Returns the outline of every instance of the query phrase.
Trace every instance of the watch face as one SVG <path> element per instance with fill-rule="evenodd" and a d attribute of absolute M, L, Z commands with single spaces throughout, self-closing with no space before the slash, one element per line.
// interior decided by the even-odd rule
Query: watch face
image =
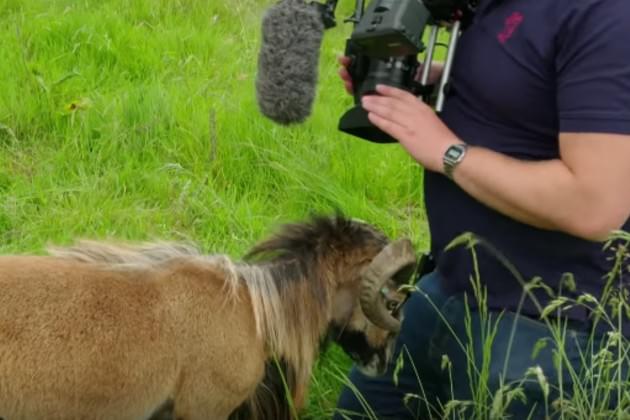
<path fill-rule="evenodd" d="M 466 144 L 456 144 L 449 147 L 445 152 L 443 158 L 443 165 L 444 172 L 446 176 L 452 179 L 452 173 L 454 169 L 463 159 L 466 152 Z"/>
<path fill-rule="evenodd" d="M 454 146 L 451 146 L 446 152 L 447 157 L 455 160 L 456 159 L 462 154 L 462 150 L 458 147 Z"/>

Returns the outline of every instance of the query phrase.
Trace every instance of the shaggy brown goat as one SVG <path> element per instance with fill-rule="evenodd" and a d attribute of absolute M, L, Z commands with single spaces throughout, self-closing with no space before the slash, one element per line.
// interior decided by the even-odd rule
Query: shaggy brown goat
<path fill-rule="evenodd" d="M 148 418 L 161 407 L 172 406 L 175 419 L 225 419 L 240 406 L 232 418 L 281 418 L 290 416 L 287 401 L 275 394 L 279 372 L 284 375 L 294 406 L 299 410 L 305 399 L 311 371 L 322 341 L 332 332 L 342 345 L 345 334 L 359 332 L 363 338 L 361 346 L 346 345 L 346 350 L 370 371 L 383 371 L 394 336 L 400 325 L 396 308 L 406 296 L 396 290 L 395 275 L 413 267 L 416 260 L 409 241 L 390 242 L 370 225 L 340 217 L 319 217 L 305 223 L 287 225 L 278 234 L 252 248 L 245 262 L 236 263 L 224 255 L 205 256 L 189 246 L 160 244 L 132 247 L 86 242 L 72 248 L 51 250 L 51 256 L 0 256 L 0 417 L 8 420 L 101 419 L 132 420 Z M 273 395 L 264 395 L 269 385 Z"/>

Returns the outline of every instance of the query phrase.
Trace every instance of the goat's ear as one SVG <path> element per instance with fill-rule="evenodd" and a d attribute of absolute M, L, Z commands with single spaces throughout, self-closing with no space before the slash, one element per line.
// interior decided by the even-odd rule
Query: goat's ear
<path fill-rule="evenodd" d="M 333 321 L 340 323 L 344 323 L 349 320 L 352 315 L 354 307 L 356 300 L 357 291 L 353 291 L 348 288 L 342 288 L 338 290 L 333 299 L 332 315 Z"/>

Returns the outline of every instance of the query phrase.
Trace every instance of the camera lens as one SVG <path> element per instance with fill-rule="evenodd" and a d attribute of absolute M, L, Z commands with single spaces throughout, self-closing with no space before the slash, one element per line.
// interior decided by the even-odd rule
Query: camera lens
<path fill-rule="evenodd" d="M 376 84 L 384 84 L 402 89 L 409 90 L 412 83 L 413 75 L 415 68 L 413 64 L 415 61 L 413 57 L 391 57 L 383 59 L 371 59 L 369 68 L 365 79 L 360 88 L 360 95 L 375 93 Z"/>

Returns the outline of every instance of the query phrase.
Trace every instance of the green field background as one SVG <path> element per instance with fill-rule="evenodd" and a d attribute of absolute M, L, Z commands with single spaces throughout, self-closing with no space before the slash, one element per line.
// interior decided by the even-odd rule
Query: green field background
<path fill-rule="evenodd" d="M 326 33 L 320 61 L 320 79 L 313 114 L 305 124 L 288 128 L 279 126 L 262 117 L 257 108 L 254 89 L 262 13 L 272 2 L 259 0 L 210 1 L 194 0 L 80 1 L 0 0 L 0 252 L 5 253 L 42 253 L 48 244 L 68 244 L 79 238 L 144 241 L 157 239 L 194 241 L 207 253 L 227 253 L 237 258 L 281 223 L 305 219 L 312 214 L 338 211 L 374 223 L 392 237 L 410 236 L 420 251 L 427 248 L 428 237 L 422 201 L 422 169 L 396 145 L 373 144 L 337 132 L 337 120 L 352 103 L 338 78 L 336 57 L 341 54 L 351 26 L 342 23 L 355 2 L 342 2 L 337 10 L 338 26 Z M 350 365 L 344 355 L 335 349 L 321 359 L 313 384 L 307 417 L 326 418 L 337 395 L 340 379 L 336 376 Z"/>

